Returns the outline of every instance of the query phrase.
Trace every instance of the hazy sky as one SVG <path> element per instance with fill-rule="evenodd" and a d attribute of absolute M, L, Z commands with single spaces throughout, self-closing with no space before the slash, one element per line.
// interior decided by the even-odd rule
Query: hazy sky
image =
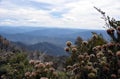
<path fill-rule="evenodd" d="M 4 25 L 13 26 L 36 26 L 53 27 L 70 28 L 77 28 L 98 29 L 102 29 L 104 25 L 104 22 L 101 18 L 101 14 L 96 11 L 93 7 L 94 6 L 95 6 L 102 9 L 102 10 L 106 12 L 106 14 L 117 19 L 120 19 L 120 0 L 0 0 L 0 26 Z"/>

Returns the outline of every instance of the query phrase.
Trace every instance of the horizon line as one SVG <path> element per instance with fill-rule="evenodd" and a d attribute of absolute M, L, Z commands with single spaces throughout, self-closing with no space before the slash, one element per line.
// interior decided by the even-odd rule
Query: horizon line
<path fill-rule="evenodd" d="M 5 25 L 0 25 L 0 27 L 11 27 L 20 28 L 24 27 L 31 28 L 50 28 L 63 29 L 74 29 L 78 30 L 76 29 L 85 30 L 107 30 L 105 28 L 101 29 L 98 29 L 94 28 L 96 29 L 90 28 L 91 29 L 85 28 L 81 28 L 77 27 L 79 28 L 71 27 L 61 27 L 49 26 L 11 26 L 7 25 L 3 26 Z"/>

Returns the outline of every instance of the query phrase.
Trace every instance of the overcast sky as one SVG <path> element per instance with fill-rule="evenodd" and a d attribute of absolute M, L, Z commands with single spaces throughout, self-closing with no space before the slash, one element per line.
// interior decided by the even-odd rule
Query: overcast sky
<path fill-rule="evenodd" d="M 51 27 L 69 28 L 74 28 L 91 29 L 103 29 L 104 23 L 104 22 L 101 18 L 101 14 L 94 9 L 93 6 L 95 6 L 102 9 L 102 10 L 106 12 L 106 14 L 110 16 L 111 17 L 113 17 L 118 20 L 120 19 L 120 0 L 0 0 L 0 26 L 34 26 Z"/>

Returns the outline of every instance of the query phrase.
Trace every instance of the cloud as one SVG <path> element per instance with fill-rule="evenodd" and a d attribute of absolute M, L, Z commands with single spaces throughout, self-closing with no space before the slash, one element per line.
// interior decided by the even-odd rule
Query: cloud
<path fill-rule="evenodd" d="M 109 15 L 114 17 L 118 19 L 120 19 L 119 14 L 120 14 L 120 10 L 119 6 L 120 2 L 119 0 L 108 0 L 110 1 L 104 0 L 1 0 L 0 3 L 0 25 L 20 26 L 37 26 L 52 27 L 69 28 L 76 28 L 93 29 L 103 29 L 104 23 L 104 22 L 101 18 L 100 20 L 101 15 L 92 7 L 95 6 L 102 9 L 104 11 Z"/>

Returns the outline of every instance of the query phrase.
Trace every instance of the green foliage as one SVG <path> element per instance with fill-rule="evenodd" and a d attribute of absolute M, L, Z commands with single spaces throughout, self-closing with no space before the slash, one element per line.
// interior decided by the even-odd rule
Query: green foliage
<path fill-rule="evenodd" d="M 93 34 L 92 38 L 86 41 L 83 41 L 79 36 L 77 39 L 75 44 L 77 45 L 73 46 L 72 43 L 70 45 L 68 41 L 66 44 L 67 46 L 65 50 L 70 54 L 70 55 L 66 63 L 66 72 L 68 73 L 69 77 L 69 79 L 116 79 L 120 78 L 120 30 L 119 21 L 115 21 L 114 19 L 110 19 L 110 17 L 106 17 L 105 12 L 104 12 L 99 9 L 95 7 L 95 9 L 101 13 L 102 14 L 108 29 L 106 30 L 107 34 L 111 37 L 112 41 L 108 42 L 105 41 L 102 36 L 92 32 Z M 74 48 L 74 52 L 73 50 Z"/>
<path fill-rule="evenodd" d="M 119 42 L 120 44 L 120 21 L 117 21 L 113 18 L 108 17 L 110 16 L 106 16 L 105 12 L 104 12 L 100 9 L 99 9 L 96 7 L 94 7 L 98 12 L 102 14 L 103 17 L 102 18 L 104 19 L 107 29 L 108 27 L 107 31 L 108 35 L 112 38 L 113 42 Z"/>
<path fill-rule="evenodd" d="M 96 46 L 106 44 L 107 42 L 100 33 L 100 35 L 96 34 L 95 32 L 92 37 L 86 41 L 84 41 L 81 39 L 80 38 L 80 37 L 77 38 L 76 43 L 75 43 L 79 52 L 82 53 L 89 52 L 87 53 L 92 52 L 92 48 Z"/>
<path fill-rule="evenodd" d="M 78 62 L 78 57 L 80 54 L 89 53 L 87 54 L 92 54 L 93 52 L 93 48 L 99 45 L 102 45 L 107 43 L 103 37 L 101 36 L 103 35 L 99 35 L 95 33 L 94 33 L 92 37 L 86 41 L 82 40 L 82 38 L 78 37 L 75 43 L 75 45 L 69 45 L 71 46 L 66 45 L 69 47 L 67 47 L 69 51 L 68 51 L 70 54 L 71 55 L 70 58 L 67 59 L 66 64 L 68 64 L 72 65 L 77 62 Z M 71 51 L 75 49 L 76 51 L 75 52 Z"/>
<path fill-rule="evenodd" d="M 6 63 L 1 63 L 0 67 L 0 71 L 3 70 L 5 70 L 3 71 L 7 73 L 3 74 L 0 74 L 0 75 L 10 79 L 17 79 L 15 78 L 22 79 L 23 78 L 25 71 L 29 69 L 30 67 L 28 63 L 27 55 L 26 55 L 23 53 L 17 53 L 13 54 L 11 56 L 10 55 L 8 59 L 6 55 L 6 57 L 1 59 L 1 61 L 5 61 L 4 62 L 6 61 Z M 6 58 L 7 58 L 7 60 L 3 60 Z M 9 55 L 8 53 L 7 55 Z"/>
<path fill-rule="evenodd" d="M 29 62 L 29 66 L 30 64 L 33 69 L 33 70 L 30 71 L 29 69 L 26 73 L 25 71 L 25 79 L 42 79 L 43 77 L 49 79 L 61 79 L 61 75 L 63 75 L 61 71 L 61 73 L 56 70 L 55 69 L 53 66 L 53 62 L 42 62 L 38 60 L 30 60 Z"/>

